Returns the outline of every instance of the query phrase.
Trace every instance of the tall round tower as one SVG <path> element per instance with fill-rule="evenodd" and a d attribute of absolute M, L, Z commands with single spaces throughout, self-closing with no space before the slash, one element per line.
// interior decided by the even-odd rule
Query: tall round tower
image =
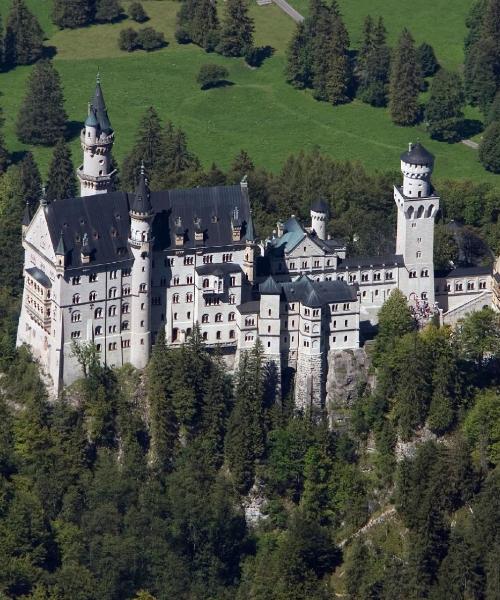
<path fill-rule="evenodd" d="M 143 166 L 142 165 L 139 182 L 130 207 L 130 233 L 128 242 L 134 258 L 131 275 L 132 298 L 131 305 L 132 310 L 131 343 L 131 364 L 137 368 L 144 368 L 149 359 L 151 345 L 150 316 L 150 303 L 151 268 L 153 241 L 151 233 L 154 214 L 150 200 L 150 194 Z"/>
<path fill-rule="evenodd" d="M 329 209 L 328 205 L 326 201 L 321 199 L 313 203 L 310 211 L 311 221 L 311 228 L 316 234 L 319 239 L 324 240 L 326 239 L 326 229 L 328 217 Z"/>
<path fill-rule="evenodd" d="M 401 169 L 404 178 L 403 183 L 403 195 L 408 198 L 429 197 L 432 191 L 431 180 L 434 164 L 434 156 L 429 152 L 418 142 L 415 144 L 410 143 L 408 151 L 401 154 Z"/>
<path fill-rule="evenodd" d="M 114 133 L 110 123 L 98 75 L 94 95 L 88 106 L 88 115 L 80 136 L 83 153 L 83 163 L 77 170 L 77 174 L 81 188 L 81 196 L 93 195 L 107 192 L 111 189 L 112 179 L 115 172 L 112 168 L 111 161 L 111 152 L 114 141 Z"/>

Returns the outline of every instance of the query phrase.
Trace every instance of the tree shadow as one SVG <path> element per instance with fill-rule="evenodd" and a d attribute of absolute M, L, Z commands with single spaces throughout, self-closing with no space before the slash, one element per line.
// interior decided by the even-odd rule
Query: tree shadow
<path fill-rule="evenodd" d="M 461 124 L 459 130 L 460 135 L 462 139 L 466 139 L 474 136 L 483 131 L 484 127 L 483 123 L 476 119 L 464 119 Z"/>
<path fill-rule="evenodd" d="M 234 82 L 227 80 L 220 80 L 220 81 L 213 83 L 211 83 L 201 87 L 202 90 L 205 91 L 211 89 L 230 87 L 235 85 Z"/>
<path fill-rule="evenodd" d="M 42 59 L 52 60 L 57 54 L 57 49 L 55 46 L 49 45 L 43 47 L 42 55 Z"/>
<path fill-rule="evenodd" d="M 260 67 L 264 61 L 269 58 L 274 54 L 275 50 L 271 45 L 267 45 L 265 46 L 255 47 L 250 50 L 245 57 L 245 60 L 249 66 L 254 67 Z"/>
<path fill-rule="evenodd" d="M 12 152 L 9 156 L 11 165 L 12 164 L 17 164 L 23 161 L 26 156 L 28 152 L 27 150 L 19 150 L 21 151 L 16 151 Z"/>
<path fill-rule="evenodd" d="M 66 128 L 66 132 L 65 136 L 66 140 L 70 141 L 78 137 L 79 137 L 81 131 L 83 126 L 81 121 L 72 121 L 67 121 Z"/>

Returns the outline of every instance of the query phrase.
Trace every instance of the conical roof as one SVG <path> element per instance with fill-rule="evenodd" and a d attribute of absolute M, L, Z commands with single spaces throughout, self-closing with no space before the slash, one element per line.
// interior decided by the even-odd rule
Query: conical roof
<path fill-rule="evenodd" d="M 140 174 L 139 181 L 134 195 L 134 199 L 131 208 L 132 212 L 143 214 L 150 214 L 152 211 L 152 206 L 150 200 L 150 193 L 145 172 L 144 164 L 142 164 Z"/>
<path fill-rule="evenodd" d="M 65 244 L 62 230 L 61 230 L 58 244 L 56 250 L 56 255 L 66 255 L 67 251 L 66 245 Z"/>
<path fill-rule="evenodd" d="M 320 213 L 327 213 L 329 209 L 328 203 L 323 199 L 318 199 L 312 204 L 311 209 L 312 211 Z"/>
<path fill-rule="evenodd" d="M 28 226 L 31 222 L 32 217 L 31 208 L 29 202 L 27 201 L 25 205 L 25 208 L 23 214 L 22 225 L 24 226 Z"/>
<path fill-rule="evenodd" d="M 268 276 L 268 278 L 259 286 L 259 290 L 262 295 L 281 295 L 281 289 L 272 276 Z"/>
<path fill-rule="evenodd" d="M 100 82 L 100 78 L 98 73 L 94 94 L 90 102 L 91 106 L 94 110 L 97 121 L 101 130 L 108 135 L 113 132 L 110 121 L 108 116 L 104 98 Z"/>
<path fill-rule="evenodd" d="M 401 154 L 401 160 L 406 163 L 414 165 L 433 165 L 434 161 L 434 157 L 419 141 L 415 144 L 410 144 L 409 150 Z"/>
<path fill-rule="evenodd" d="M 255 233 L 254 229 L 252 216 L 252 212 L 250 211 L 247 223 L 246 224 L 246 228 L 245 237 L 246 241 L 255 241 Z"/>

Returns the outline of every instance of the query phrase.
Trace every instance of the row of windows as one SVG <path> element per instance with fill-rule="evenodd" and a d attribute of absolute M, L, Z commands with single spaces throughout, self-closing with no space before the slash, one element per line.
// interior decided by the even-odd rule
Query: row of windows
<path fill-rule="evenodd" d="M 420 274 L 421 277 L 429 277 L 429 270 L 427 269 L 423 269 Z M 411 270 L 409 273 L 409 278 L 417 278 L 417 271 L 415 270 Z"/>
<path fill-rule="evenodd" d="M 98 273 L 90 273 L 88 277 L 88 283 L 98 282 Z M 82 276 L 73 276 L 71 280 L 72 285 L 80 285 L 82 282 Z M 119 271 L 114 270 L 109 272 L 109 280 L 113 280 L 117 279 Z M 129 268 L 127 269 L 122 269 L 121 273 L 123 277 L 127 277 L 131 275 L 131 269 Z"/>
<path fill-rule="evenodd" d="M 110 288 L 108 291 L 108 299 L 116 299 L 118 291 L 117 288 Z M 98 295 L 96 291 L 91 291 L 88 298 L 90 302 L 94 302 L 98 299 Z M 80 294 L 74 294 L 72 298 L 72 304 L 78 304 L 81 302 L 81 298 Z M 124 286 L 122 289 L 122 296 L 128 296 L 131 294 L 131 290 L 129 286 Z M 146 291 L 146 284 L 141 284 L 140 291 Z"/>
<path fill-rule="evenodd" d="M 475 282 L 469 280 L 466 284 L 466 291 L 473 291 L 476 289 Z M 456 282 L 454 287 L 454 291 L 460 292 L 464 290 L 464 282 Z M 478 287 L 479 290 L 486 290 L 486 281 L 480 281 Z M 448 292 L 452 291 L 452 287 L 451 283 L 447 283 L 444 290 Z M 436 292 L 439 292 L 439 286 L 436 286 Z"/>
<path fill-rule="evenodd" d="M 215 316 L 214 321 L 217 322 L 221 322 L 223 321 L 223 317 L 222 313 L 217 313 Z M 202 323 L 209 323 L 210 321 L 210 316 L 207 314 L 203 314 L 202 317 Z M 231 312 L 228 316 L 228 321 L 235 321 L 236 317 L 235 313 Z"/>
<path fill-rule="evenodd" d="M 366 290 L 363 290 L 362 292 L 362 296 L 363 298 L 367 297 L 368 293 Z M 373 293 L 375 297 L 376 296 L 379 296 L 379 289 L 375 289 Z M 391 291 L 390 289 L 386 291 L 387 296 L 390 295 Z"/>
<path fill-rule="evenodd" d="M 361 273 L 361 282 L 366 282 L 370 281 L 370 273 Z M 379 271 L 373 274 L 372 281 L 382 281 L 382 275 Z M 385 274 L 385 280 L 393 280 L 394 276 L 392 271 L 386 271 Z M 357 281 L 357 274 L 349 274 L 349 282 L 353 282 Z"/>
<path fill-rule="evenodd" d="M 39 285 L 35 280 L 30 277 L 27 277 L 28 286 L 35 290 L 38 294 L 43 296 L 45 293 L 48 300 L 51 296 L 51 292 L 50 289 L 47 289 Z"/>

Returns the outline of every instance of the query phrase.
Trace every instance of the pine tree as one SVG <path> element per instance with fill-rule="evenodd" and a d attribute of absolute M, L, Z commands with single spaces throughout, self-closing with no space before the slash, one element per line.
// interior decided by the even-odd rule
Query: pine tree
<path fill-rule="evenodd" d="M 200 163 L 197 157 L 189 151 L 187 143 L 187 137 L 184 131 L 179 128 L 175 128 L 171 122 L 168 122 L 162 134 L 163 152 L 156 169 L 153 173 L 151 178 L 152 184 L 156 189 L 162 189 L 179 186 L 185 178 L 196 171 L 200 168 Z"/>
<path fill-rule="evenodd" d="M 471 104 L 476 105 L 485 113 L 486 113 L 495 96 L 497 89 L 497 51 L 494 43 L 488 37 L 480 40 L 472 46 L 468 54 L 464 67 L 464 74 L 465 88 L 467 99 Z"/>
<path fill-rule="evenodd" d="M 489 125 L 496 121 L 500 121 L 500 91 L 497 92 L 493 101 L 489 109 L 485 123 L 487 125 Z"/>
<path fill-rule="evenodd" d="M 466 59 L 472 46 L 480 39 L 484 15 L 486 11 L 488 2 L 490 0 L 477 0 L 472 6 L 466 19 L 466 25 L 469 30 L 464 43 L 465 54 Z"/>
<path fill-rule="evenodd" d="M 123 175 L 122 184 L 125 190 L 134 190 L 138 181 L 141 164 L 142 162 L 150 179 L 162 160 L 165 152 L 164 139 L 162 131 L 162 126 L 157 112 L 153 107 L 149 107 L 140 121 L 133 149 L 126 157 L 123 163 L 122 171 Z"/>
<path fill-rule="evenodd" d="M 417 62 L 417 58 L 412 36 L 407 29 L 404 29 L 399 39 L 398 44 L 394 52 L 390 77 L 390 94 L 389 107 L 392 120 L 396 125 L 413 125 L 418 121 L 420 114 L 420 109 L 418 101 L 418 97 L 421 83 L 420 70 Z"/>
<path fill-rule="evenodd" d="M 12 6 L 7 19 L 5 32 L 4 45 L 4 50 L 5 54 L 4 61 L 9 67 L 31 64 L 41 58 L 43 51 L 43 45 L 44 33 L 37 19 L 28 9 L 24 0 L 13 0 Z"/>
<path fill-rule="evenodd" d="M 365 19 L 363 26 L 363 39 L 362 44 L 357 57 L 357 70 L 360 74 L 366 67 L 366 62 L 367 58 L 370 53 L 374 48 L 374 23 L 372 18 L 369 14 Z"/>
<path fill-rule="evenodd" d="M 65 134 L 67 117 L 64 107 L 64 101 L 59 74 L 50 61 L 43 60 L 36 65 L 29 76 L 27 84 L 27 92 L 19 112 L 16 125 L 17 136 L 23 143 L 40 144 L 53 144 Z"/>
<path fill-rule="evenodd" d="M 253 47 L 253 39 L 254 25 L 253 20 L 248 13 L 248 8 L 246 0 L 227 0 L 225 7 L 225 13 L 223 22 L 220 33 L 220 41 L 217 47 L 217 52 L 226 56 L 243 56 L 247 50 Z"/>
<path fill-rule="evenodd" d="M 77 184 L 74 167 L 72 162 L 70 149 L 63 139 L 60 139 L 55 146 L 51 163 L 49 169 L 46 190 L 46 197 L 48 201 L 55 201 L 75 197 L 77 192 Z"/>
<path fill-rule="evenodd" d="M 459 141 L 460 137 L 460 131 L 464 117 L 463 110 L 465 100 L 462 82 L 459 75 L 445 70 L 440 70 L 433 80 L 431 87 L 430 97 L 425 109 L 425 120 L 427 121 L 429 132 L 432 138 L 442 141 L 453 142 Z"/>
<path fill-rule="evenodd" d="M 89 0 L 53 0 L 52 22 L 60 28 L 73 28 L 82 27 L 89 24 L 92 20 L 93 16 L 93 3 Z"/>
<path fill-rule="evenodd" d="M 102 23 L 107 22 L 113 22 L 117 20 L 121 17 L 123 13 L 123 9 L 121 5 L 118 0 L 96 0 L 95 7 L 95 21 Z"/>
<path fill-rule="evenodd" d="M 239 183 L 245 175 L 248 175 L 255 170 L 255 166 L 253 162 L 248 154 L 245 150 L 241 150 L 234 158 L 231 164 L 230 169 L 227 175 L 228 181 L 234 183 Z"/>
<path fill-rule="evenodd" d="M 494 173 L 500 173 L 500 122 L 496 121 L 489 126 L 484 133 L 479 148 L 479 159 L 485 169 Z"/>

